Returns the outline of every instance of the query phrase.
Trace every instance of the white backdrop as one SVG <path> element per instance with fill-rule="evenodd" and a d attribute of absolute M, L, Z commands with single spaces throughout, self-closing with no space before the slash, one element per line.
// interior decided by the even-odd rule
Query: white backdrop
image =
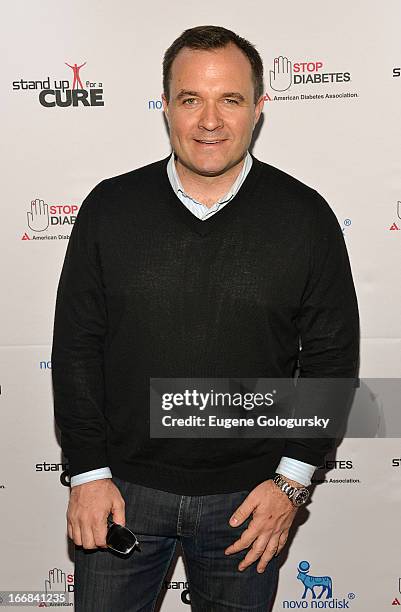
<path fill-rule="evenodd" d="M 68 467 L 62 459 L 53 420 L 50 353 L 56 289 L 69 234 L 81 201 L 98 181 L 167 156 L 169 143 L 161 111 L 161 60 L 166 47 L 186 28 L 202 24 L 223 25 L 254 42 L 264 61 L 266 101 L 261 129 L 253 149 L 255 156 L 288 172 L 319 191 L 330 204 L 344 230 L 359 301 L 362 334 L 361 377 L 400 378 L 401 363 L 400 272 L 401 225 L 400 122 L 401 85 L 400 0 L 322 3 L 318 0 L 273 2 L 220 0 L 139 3 L 126 0 L 58 0 L 17 0 L 2 4 L 1 71 L 3 117 L 1 165 L 3 170 L 1 241 L 1 372 L 0 522 L 1 554 L 0 591 L 48 590 L 56 569 L 67 589 L 73 593 L 73 549 L 67 540 L 65 515 L 68 497 Z M 302 601 L 303 585 L 296 579 L 299 562 L 309 561 L 311 575 L 332 577 L 333 598 L 318 600 L 320 608 L 343 608 L 366 612 L 381 612 L 400 604 L 400 505 L 401 448 L 398 438 L 346 439 L 339 448 L 333 470 L 318 473 L 311 503 L 303 514 L 280 572 L 279 586 L 273 610 L 313 608 L 310 594 Z M 191 609 L 180 556 L 166 582 L 161 608 L 164 612 Z M 292 63 L 292 78 L 283 92 L 270 77 L 275 57 L 283 55 Z M 87 98 L 74 106 L 73 69 L 65 64 L 84 64 L 79 73 Z M 40 216 L 39 201 L 49 206 Z"/>

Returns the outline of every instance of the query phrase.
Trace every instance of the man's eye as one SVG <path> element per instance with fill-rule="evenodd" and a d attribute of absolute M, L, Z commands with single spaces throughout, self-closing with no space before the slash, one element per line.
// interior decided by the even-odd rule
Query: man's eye
<path fill-rule="evenodd" d="M 195 101 L 195 98 L 188 98 L 190 99 L 185 99 L 183 102 L 183 104 L 187 104 L 188 102 L 190 103 L 194 101 Z M 190 105 L 192 104 L 188 104 Z"/>
<path fill-rule="evenodd" d="M 225 101 L 231 103 L 238 104 L 238 101 L 236 99 L 232 99 L 226 98 Z"/>

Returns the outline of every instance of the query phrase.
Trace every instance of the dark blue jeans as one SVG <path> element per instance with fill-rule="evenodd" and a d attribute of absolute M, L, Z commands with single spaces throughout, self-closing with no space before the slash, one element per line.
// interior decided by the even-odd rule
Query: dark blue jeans
<path fill-rule="evenodd" d="M 192 612 L 220 612 L 237 611 L 269 612 L 275 591 L 278 575 L 278 557 L 273 557 L 262 574 L 256 571 L 257 560 L 241 572 L 237 567 L 249 549 L 229 555 L 224 555 L 224 550 L 238 539 L 251 520 L 251 516 L 238 527 L 232 527 L 227 523 L 232 514 L 250 492 L 245 490 L 231 493 L 197 496 L 179 495 L 134 484 L 113 477 L 113 481 L 120 490 L 126 505 L 126 525 L 137 535 L 142 552 L 135 549 L 126 557 L 105 549 L 86 550 L 81 547 L 75 546 L 75 611 L 80 612 L 153 612 L 156 602 L 175 551 L 177 540 L 181 542 L 191 604 Z"/>

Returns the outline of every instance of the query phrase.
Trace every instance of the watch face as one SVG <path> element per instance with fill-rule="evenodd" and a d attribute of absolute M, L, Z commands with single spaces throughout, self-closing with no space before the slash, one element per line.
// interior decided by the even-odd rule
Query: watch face
<path fill-rule="evenodd" d="M 299 506 L 305 503 L 309 497 L 309 493 L 308 489 L 305 488 L 300 490 L 297 493 L 296 492 L 292 498 L 294 505 Z"/>

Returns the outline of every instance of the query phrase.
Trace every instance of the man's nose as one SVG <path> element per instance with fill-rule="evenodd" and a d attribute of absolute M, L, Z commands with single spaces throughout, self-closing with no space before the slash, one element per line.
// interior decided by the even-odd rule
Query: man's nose
<path fill-rule="evenodd" d="M 199 127 L 207 130 L 212 131 L 218 128 L 223 127 L 224 123 L 216 103 L 211 101 L 205 103 L 199 120 Z"/>

